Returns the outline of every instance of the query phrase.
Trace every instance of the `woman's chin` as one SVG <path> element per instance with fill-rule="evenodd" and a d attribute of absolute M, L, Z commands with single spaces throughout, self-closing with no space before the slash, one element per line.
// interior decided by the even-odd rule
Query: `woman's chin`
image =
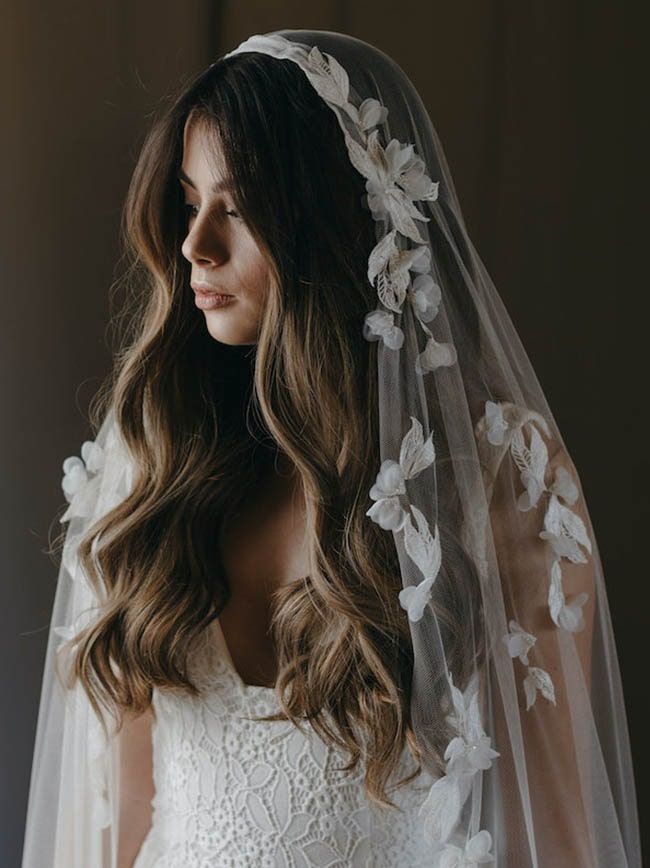
<path fill-rule="evenodd" d="M 251 345 L 257 342 L 254 334 L 249 334 L 249 329 L 236 328 L 229 324 L 224 323 L 218 313 L 210 311 L 206 313 L 206 323 L 207 329 L 212 338 L 224 344 L 232 346 Z"/>

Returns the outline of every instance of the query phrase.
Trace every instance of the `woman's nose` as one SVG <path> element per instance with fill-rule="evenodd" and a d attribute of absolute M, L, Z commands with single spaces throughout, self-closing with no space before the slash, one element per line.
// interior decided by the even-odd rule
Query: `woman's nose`
<path fill-rule="evenodd" d="M 195 219 L 183 242 L 181 249 L 183 256 L 192 263 L 202 263 L 209 262 L 213 264 L 220 264 L 228 257 L 226 247 L 215 226 L 210 226 L 208 220 Z"/>

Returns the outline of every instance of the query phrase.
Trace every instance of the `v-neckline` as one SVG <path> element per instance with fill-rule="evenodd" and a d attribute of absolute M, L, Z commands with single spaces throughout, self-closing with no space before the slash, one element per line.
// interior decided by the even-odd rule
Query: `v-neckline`
<path fill-rule="evenodd" d="M 268 694 L 275 694 L 276 686 L 259 685 L 246 683 L 239 673 L 234 664 L 232 656 L 228 647 L 224 633 L 218 617 L 215 620 L 218 635 L 222 646 L 222 650 L 227 664 L 239 685 L 242 690 L 248 692 L 264 692 Z"/>

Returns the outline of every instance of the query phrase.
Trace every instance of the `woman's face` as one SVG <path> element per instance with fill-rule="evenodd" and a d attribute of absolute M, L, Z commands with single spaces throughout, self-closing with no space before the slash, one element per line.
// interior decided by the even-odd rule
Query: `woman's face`
<path fill-rule="evenodd" d="M 196 304 L 204 315 L 209 333 L 215 339 L 229 345 L 255 344 L 269 281 L 269 269 L 261 250 L 242 219 L 236 212 L 230 190 L 222 185 L 227 173 L 221 152 L 215 153 L 214 141 L 208 137 L 201 123 L 188 121 L 185 125 L 183 140 L 183 156 L 179 179 L 184 191 L 187 234 L 181 248 L 182 253 L 191 264 L 191 282 Z M 218 293 L 230 296 L 226 304 L 220 306 Z"/>

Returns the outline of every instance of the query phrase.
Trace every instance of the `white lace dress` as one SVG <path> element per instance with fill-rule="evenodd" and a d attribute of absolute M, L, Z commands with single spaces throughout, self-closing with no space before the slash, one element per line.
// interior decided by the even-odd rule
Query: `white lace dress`
<path fill-rule="evenodd" d="M 326 745 L 310 726 L 303 735 L 290 721 L 254 722 L 244 717 L 270 713 L 280 708 L 273 688 L 245 685 L 235 669 L 217 620 L 207 629 L 204 650 L 192 660 L 195 678 L 208 689 L 200 699 L 154 690 L 153 703 L 157 715 L 152 731 L 155 793 L 152 825 L 132 868 L 326 868 L 423 868 L 431 865 L 431 845 L 424 842 L 416 811 L 434 780 L 424 770 L 413 782 L 388 794 L 406 813 L 392 809 L 380 815 L 363 791 L 361 767 L 350 774 L 336 769 L 344 764 L 347 755 Z M 371 853 L 370 823 L 379 823 L 384 835 L 384 843 Z M 403 769 L 410 771 L 416 766 L 405 750 Z"/>

